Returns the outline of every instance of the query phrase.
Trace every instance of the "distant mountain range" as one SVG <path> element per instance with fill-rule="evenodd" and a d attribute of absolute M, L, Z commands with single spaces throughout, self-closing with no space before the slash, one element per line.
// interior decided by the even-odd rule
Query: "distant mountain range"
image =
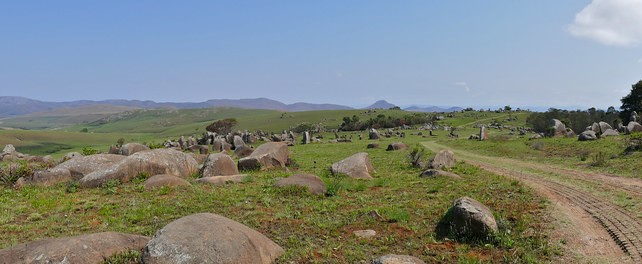
<path fill-rule="evenodd" d="M 79 108 L 78 111 L 82 111 L 82 107 L 101 105 L 102 106 L 118 106 L 124 109 L 137 108 L 147 109 L 168 108 L 188 109 L 193 108 L 234 107 L 249 109 L 257 109 L 276 110 L 294 112 L 301 111 L 324 110 L 342 110 L 355 109 L 352 107 L 334 104 L 317 104 L 298 102 L 300 103 L 287 104 L 274 100 L 265 98 L 245 99 L 214 99 L 202 102 L 192 103 L 161 102 L 134 100 L 126 100 L 120 99 L 96 101 L 86 100 L 63 102 L 49 102 L 36 100 L 23 97 L 7 96 L 0 96 L 0 118 L 18 116 L 41 112 L 47 112 L 60 109 L 69 108 Z M 424 108 L 418 107 L 410 107 L 403 110 L 422 112 L 448 112 L 462 110 L 459 107 L 443 108 L 433 106 Z M 364 109 L 388 109 L 396 106 L 384 100 L 380 100 Z"/>

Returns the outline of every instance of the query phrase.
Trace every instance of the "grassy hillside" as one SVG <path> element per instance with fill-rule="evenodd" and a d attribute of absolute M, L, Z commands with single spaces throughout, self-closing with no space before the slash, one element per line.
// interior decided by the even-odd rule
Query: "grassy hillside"
<path fill-rule="evenodd" d="M 407 151 L 384 151 L 388 143 L 401 140 L 412 146 L 426 139 L 415 135 L 408 135 L 406 139 L 388 138 L 378 142 L 385 148 L 367 149 L 368 140 L 356 140 L 351 143 L 297 145 L 290 148 L 291 157 L 296 165 L 287 171 L 251 172 L 247 182 L 216 187 L 194 183 L 191 187 L 175 189 L 163 188 L 149 193 L 142 188 L 144 177 L 138 178 L 134 182 L 95 189 L 76 189 L 64 184 L 48 188 L 30 187 L 20 190 L 0 189 L 0 248 L 46 237 L 56 237 L 105 231 L 115 231 L 151 235 L 171 221 L 191 213 L 212 212 L 229 217 L 261 232 L 287 250 L 277 263 L 356 263 L 386 254 L 407 254 L 417 256 L 429 263 L 463 263 L 496 262 L 533 263 L 549 260 L 556 252 L 546 239 L 546 203 L 520 184 L 461 163 L 452 170 L 462 176 L 462 180 L 447 178 L 418 178 L 421 170 L 408 166 Z M 455 199 L 465 195 L 477 199 L 491 208 L 501 225 L 500 233 L 487 242 L 470 244 L 438 239 L 434 228 Z M 328 169 L 332 163 L 360 151 L 368 152 L 376 171 L 374 180 L 366 181 L 332 176 Z M 286 177 L 296 173 L 313 173 L 321 176 L 334 196 L 314 196 L 296 188 L 280 189 L 273 187 L 277 177 Z M 352 231 L 371 228 L 377 232 L 376 238 L 358 239 Z"/>

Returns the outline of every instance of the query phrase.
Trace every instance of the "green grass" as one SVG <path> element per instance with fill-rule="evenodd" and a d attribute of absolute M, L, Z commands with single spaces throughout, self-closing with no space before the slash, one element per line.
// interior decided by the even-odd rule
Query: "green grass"
<path fill-rule="evenodd" d="M 217 213 L 240 222 L 266 235 L 287 250 L 278 263 L 352 263 L 391 253 L 417 256 L 428 262 L 449 263 L 460 261 L 472 263 L 483 262 L 539 262 L 548 260 L 556 252 L 546 240 L 546 203 L 522 185 L 462 163 L 457 164 L 453 171 L 464 178 L 458 181 L 447 178 L 422 179 L 418 177 L 421 170 L 409 167 L 406 151 L 387 151 L 383 149 L 366 149 L 367 139 L 350 143 L 299 145 L 289 148 L 299 167 L 288 172 L 277 170 L 250 174 L 252 179 L 242 183 L 217 186 L 195 184 L 189 187 L 175 189 L 163 188 L 150 192 L 142 191 L 143 179 L 120 185 L 115 183 L 96 189 L 79 189 L 75 186 L 64 184 L 48 188 L 29 187 L 19 190 L 3 188 L 0 192 L 0 248 L 48 237 L 57 237 L 105 231 L 114 231 L 147 235 L 151 235 L 168 223 L 183 216 L 200 212 Z M 503 226 L 502 231 L 491 244 L 476 243 L 469 244 L 437 240 L 435 233 L 436 225 L 454 200 L 464 195 L 472 197 L 489 206 Z M 346 178 L 338 180 L 329 173 L 330 164 L 360 151 L 368 152 L 376 170 L 372 182 Z M 335 195 L 323 197 L 309 194 L 298 188 L 277 189 L 273 186 L 277 177 L 286 177 L 298 172 L 318 174 L 328 185 L 335 184 Z M 351 231 L 370 228 L 378 232 L 376 238 L 363 240 L 355 237 Z M 425 140 L 418 136 L 409 136 L 404 139 L 395 138 L 383 139 L 382 146 L 394 141 L 403 141 L 410 145 Z M 115 258 L 112 263 L 125 263 L 136 258 L 135 254 L 126 253 Z M 381 218 L 368 216 L 375 211 Z"/>

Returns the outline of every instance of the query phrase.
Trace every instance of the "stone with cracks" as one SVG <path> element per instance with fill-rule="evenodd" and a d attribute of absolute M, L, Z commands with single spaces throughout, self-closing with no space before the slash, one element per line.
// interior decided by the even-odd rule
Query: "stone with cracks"
<path fill-rule="evenodd" d="M 238 263 L 251 264 L 263 264 L 272 263 L 285 252 L 281 247 L 262 234 L 238 222 L 219 215 L 208 213 L 200 213 L 183 217 L 170 223 L 157 232 L 144 249 L 142 258 L 142 262 L 148 264 L 168 264 L 172 263 L 192 264 L 209 263 L 234 264 Z"/>
<path fill-rule="evenodd" d="M 258 146 L 253 152 L 250 156 L 240 159 L 238 163 L 238 170 L 256 170 L 260 169 L 283 168 L 285 167 L 289 157 L 289 152 L 287 146 L 287 144 L 279 142 L 271 142 Z"/>
<path fill-rule="evenodd" d="M 98 264 L 103 263 L 105 258 L 130 250 L 134 250 L 141 251 L 145 246 L 150 238 L 144 236 L 112 232 L 104 232 L 70 237 L 45 239 L 26 243 L 13 246 L 13 247 L 0 250 L 0 262 L 5 263 L 17 264 L 38 263 L 69 263 Z"/>
<path fill-rule="evenodd" d="M 602 134 L 606 132 L 608 131 L 606 130 L 612 130 L 612 126 L 605 122 L 601 121 L 598 124 L 600 131 L 598 132 Z M 597 132 L 596 130 L 595 132 Z"/>
<path fill-rule="evenodd" d="M 231 157 L 224 153 L 217 153 L 208 155 L 204 163 L 200 173 L 201 177 L 224 176 L 235 175 L 239 174 L 236 164 Z"/>
<path fill-rule="evenodd" d="M 251 155 L 253 151 L 253 149 L 246 145 L 239 147 L 234 150 L 234 156 L 238 158 L 242 158 L 247 157 Z"/>
<path fill-rule="evenodd" d="M 125 159 L 126 157 L 121 155 L 113 154 L 97 154 L 93 155 L 87 156 L 82 156 L 72 159 L 66 161 L 60 164 L 55 167 L 57 169 L 67 169 L 71 174 L 74 180 L 80 180 L 85 176 L 97 170 L 103 170 L 108 169 Z"/>
<path fill-rule="evenodd" d="M 370 179 L 374 178 L 369 174 L 375 172 L 371 162 L 367 154 L 369 153 L 361 152 L 353 155 L 345 159 L 340 161 L 333 164 L 331 168 L 333 174 L 345 174 L 352 178 L 361 179 Z"/>
<path fill-rule="evenodd" d="M 71 173 L 68 169 L 60 168 L 50 168 L 52 169 L 47 169 L 40 171 L 35 172 L 34 174 L 30 176 L 25 179 L 25 184 L 28 184 L 40 186 L 51 186 L 60 183 L 68 182 L 73 180 Z"/>
<path fill-rule="evenodd" d="M 436 169 L 440 169 L 449 168 L 455 165 L 456 160 L 454 154 L 451 150 L 440 150 L 435 156 L 430 163 L 430 168 Z"/>
<path fill-rule="evenodd" d="M 144 182 L 144 190 L 150 190 L 166 186 L 168 187 L 185 186 L 190 186 L 190 183 L 184 179 L 171 175 L 160 174 L 162 175 L 156 175 L 149 178 Z"/>
<path fill-rule="evenodd" d="M 134 177 L 142 173 L 150 175 L 166 174 L 177 176 L 183 178 L 190 176 L 193 172 L 197 171 L 198 165 L 196 161 L 191 155 L 172 149 L 156 149 L 152 150 L 139 152 L 127 157 L 109 168 L 97 170 L 83 177 L 80 181 L 81 187 L 98 187 L 110 180 L 119 180 L 121 183 L 128 182 Z"/>
<path fill-rule="evenodd" d="M 315 194 L 326 194 L 326 186 L 324 182 L 318 176 L 310 174 L 297 174 L 295 175 L 281 179 L 275 183 L 275 187 L 295 186 L 299 186 L 306 187 L 310 193 Z"/>

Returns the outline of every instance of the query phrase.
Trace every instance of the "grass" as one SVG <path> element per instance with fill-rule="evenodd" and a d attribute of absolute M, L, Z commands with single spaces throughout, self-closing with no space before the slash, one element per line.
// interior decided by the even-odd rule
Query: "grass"
<path fill-rule="evenodd" d="M 443 177 L 424 179 L 417 177 L 422 170 L 410 167 L 406 151 L 387 151 L 383 149 L 366 149 L 367 139 L 350 143 L 298 145 L 290 148 L 291 156 L 297 161 L 298 169 L 291 168 L 289 172 L 279 170 L 251 173 L 251 179 L 242 183 L 219 186 L 196 184 L 178 189 L 162 188 L 149 192 L 142 190 L 143 179 L 124 184 L 110 183 L 98 189 L 83 189 L 68 183 L 48 188 L 28 187 L 18 190 L 6 188 L 0 190 L 0 248 L 48 237 L 58 237 L 105 231 L 117 231 L 151 236 L 166 224 L 183 216 L 200 212 L 217 213 L 242 223 L 266 235 L 287 250 L 278 263 L 353 263 L 386 254 L 406 254 L 416 256 L 428 262 L 444 263 L 515 262 L 522 263 L 546 261 L 556 254 L 556 250 L 547 242 L 546 233 L 547 204 L 522 185 L 462 163 L 457 164 L 453 171 L 464 178 L 458 181 Z M 503 226 L 502 232 L 490 243 L 461 243 L 436 239 L 435 227 L 453 201 L 462 196 L 470 196 L 489 206 Z M 334 176 L 329 172 L 330 164 L 360 151 L 368 152 L 376 171 L 374 180 L 366 181 Z M 277 189 L 274 185 L 276 178 L 288 176 L 298 172 L 318 174 L 333 191 L 333 195 L 327 196 L 312 195 L 299 188 Z M 415 144 L 425 139 L 407 133 L 409 137 L 384 139 L 382 145 L 401 140 L 408 144 Z M 359 239 L 353 235 L 352 230 L 373 229 L 378 235 L 371 239 Z M 112 259 L 110 263 L 126 263 L 138 257 L 134 253 L 126 252 Z"/>

